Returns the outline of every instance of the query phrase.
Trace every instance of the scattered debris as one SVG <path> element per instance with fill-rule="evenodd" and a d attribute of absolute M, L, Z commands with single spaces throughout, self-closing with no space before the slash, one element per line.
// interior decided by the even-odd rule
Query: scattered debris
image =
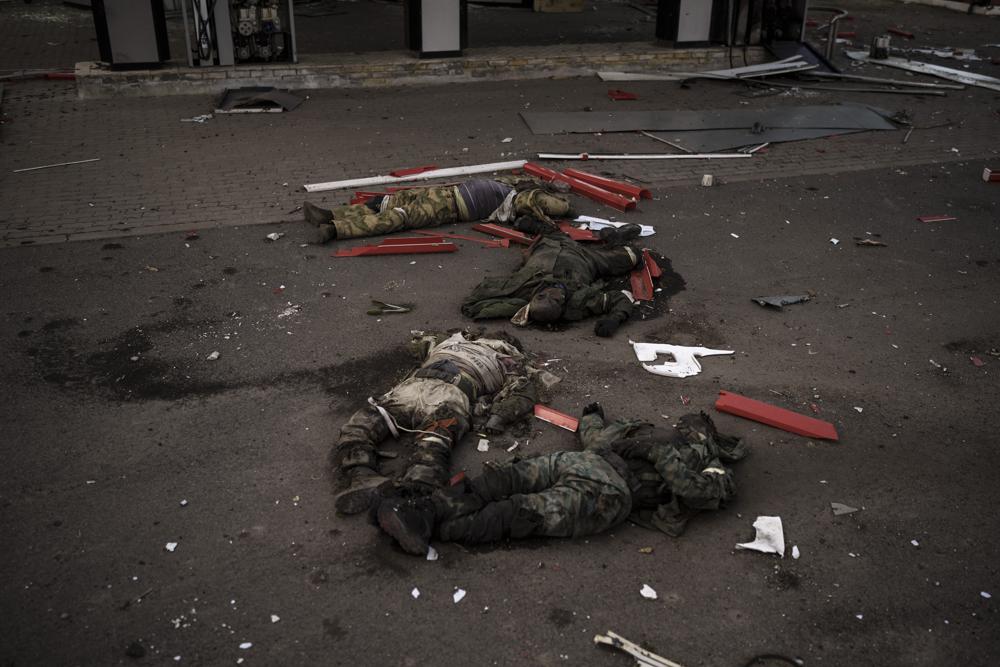
<path fill-rule="evenodd" d="M 580 421 L 576 418 L 541 404 L 534 405 L 534 416 L 537 418 L 572 432 L 576 432 Z"/>
<path fill-rule="evenodd" d="M 934 215 L 918 216 L 917 219 L 918 221 L 927 223 L 938 222 L 954 221 L 958 219 L 956 216 L 946 215 Z"/>
<path fill-rule="evenodd" d="M 480 452 L 489 452 L 489 440 L 485 438 L 480 438 L 477 445 L 477 450 Z"/>
<path fill-rule="evenodd" d="M 785 549 L 783 530 L 780 517 L 774 516 L 758 516 L 753 525 L 756 531 L 756 536 L 753 542 L 736 544 L 736 549 L 753 550 L 765 553 L 775 553 L 783 557 Z"/>
<path fill-rule="evenodd" d="M 358 246 L 353 248 L 335 251 L 331 256 L 338 257 L 348 257 L 405 254 L 418 254 L 456 252 L 459 247 L 439 237 L 398 237 L 384 239 L 377 244 Z"/>
<path fill-rule="evenodd" d="M 533 238 L 523 233 L 513 229 L 499 225 L 490 223 L 479 223 L 472 226 L 472 230 L 500 237 L 511 242 L 523 245 L 531 245 Z"/>
<path fill-rule="evenodd" d="M 954 81 L 967 85 L 981 87 L 1000 92 L 1000 79 L 970 72 L 916 61 L 893 57 L 889 57 L 882 59 L 874 59 L 864 52 L 845 50 L 844 52 L 847 57 L 854 60 L 892 67 Z"/>
<path fill-rule="evenodd" d="M 800 551 L 797 545 L 793 545 L 792 550 L 792 558 L 796 560 L 800 558 Z"/>
<path fill-rule="evenodd" d="M 274 233 L 270 233 L 266 235 L 266 239 L 273 242 L 277 241 L 286 234 L 282 232 L 276 232 Z"/>
<path fill-rule="evenodd" d="M 174 552 L 178 545 L 178 543 L 176 542 L 169 542 L 165 544 L 165 549 L 169 552 Z"/>
<path fill-rule="evenodd" d="M 984 182 L 1000 182 L 1000 171 L 988 168 L 984 168 L 982 177 Z"/>
<path fill-rule="evenodd" d="M 985 365 L 985 362 L 980 358 L 976 356 L 970 356 L 970 362 L 976 367 L 981 367 Z"/>
<path fill-rule="evenodd" d="M 453 602 L 456 604 L 462 600 L 466 595 L 466 591 L 460 588 L 457 588 L 453 595 Z"/>
<path fill-rule="evenodd" d="M 770 307 L 778 310 L 782 310 L 783 306 L 796 304 L 805 302 L 811 299 L 809 294 L 802 295 L 789 295 L 771 296 L 753 297 L 752 300 L 762 307 Z"/>
<path fill-rule="evenodd" d="M 641 547 L 638 551 L 643 554 L 651 554 L 655 551 L 653 547 Z"/>
<path fill-rule="evenodd" d="M 469 241 L 476 243 L 492 248 L 508 248 L 510 244 L 510 240 L 505 238 L 497 240 L 489 239 L 484 239 L 457 234 L 416 230 L 413 230 L 413 233 L 425 236 L 432 237 L 444 238 Z"/>
<path fill-rule="evenodd" d="M 251 648 L 252 648 L 253 644 L 250 642 L 243 642 L 239 644 L 239 648 L 242 650 L 247 650 Z"/>
<path fill-rule="evenodd" d="M 610 646 L 633 656 L 639 665 L 646 667 L 683 667 L 677 663 L 644 649 L 612 631 L 608 631 L 606 635 L 594 635 L 594 644 L 601 644 Z"/>
<path fill-rule="evenodd" d="M 794 412 L 723 390 L 722 389 L 714 406 L 717 410 L 750 419 L 794 433 L 808 437 L 838 441 L 839 437 L 834 426 L 830 423 L 802 415 Z"/>
<path fill-rule="evenodd" d="M 841 503 L 835 502 L 831 502 L 831 508 L 834 516 L 847 515 L 858 511 L 858 509 Z"/>
<path fill-rule="evenodd" d="M 277 318 L 282 319 L 293 316 L 302 310 L 302 306 L 298 304 L 290 304 L 284 309 L 278 313 Z"/>
<path fill-rule="evenodd" d="M 714 185 L 714 176 L 710 174 L 706 174 L 702 176 L 701 183 L 702 187 L 710 187 Z"/>
<path fill-rule="evenodd" d="M 643 598 L 654 600 L 658 598 L 656 591 L 651 587 L 647 584 L 643 584 L 643 588 L 639 591 Z"/>
<path fill-rule="evenodd" d="M 428 551 L 426 555 L 426 561 L 437 561 L 439 557 L 438 553 L 434 547 L 429 545 L 428 547 Z"/>
<path fill-rule="evenodd" d="M 506 449 L 507 453 L 511 452 L 519 446 L 519 442 L 515 441 L 511 446 Z"/>
<path fill-rule="evenodd" d="M 694 154 L 591 154 L 585 153 L 573 154 L 551 153 L 538 153 L 537 158 L 542 159 L 569 160 L 649 160 L 664 159 L 668 160 L 677 159 L 713 159 L 736 158 L 750 158 L 753 154 L 745 153 L 716 153 Z"/>
<path fill-rule="evenodd" d="M 273 87 L 258 87 L 227 89 L 223 94 L 215 110 L 215 114 L 240 113 L 274 113 L 295 110 L 304 100 L 286 90 L 280 90 Z"/>
<path fill-rule="evenodd" d="M 608 97 L 613 101 L 634 101 L 639 99 L 639 95 L 619 89 L 608 89 Z"/>
<path fill-rule="evenodd" d="M 279 616 L 275 614 L 271 614 L 270 617 L 272 624 L 280 621 L 280 617 Z"/>
<path fill-rule="evenodd" d="M 577 223 L 585 223 L 588 229 L 595 231 L 605 228 L 611 227 L 618 228 L 632 223 L 618 222 L 596 217 L 584 215 L 581 215 L 573 220 Z M 640 237 L 647 237 L 655 234 L 655 228 L 650 225 L 639 225 L 641 229 Z"/>
<path fill-rule="evenodd" d="M 834 245 L 838 245 L 840 241 L 836 238 L 831 238 L 830 241 L 830 243 Z"/>
<path fill-rule="evenodd" d="M 665 344 L 645 343 L 637 343 L 630 340 L 637 358 L 640 362 L 655 361 L 659 354 L 672 356 L 673 361 L 667 361 L 660 364 L 642 364 L 643 368 L 651 373 L 658 375 L 677 378 L 684 378 L 699 374 L 703 370 L 697 357 L 733 354 L 733 350 L 721 350 L 702 347 L 694 347 Z"/>
<path fill-rule="evenodd" d="M 980 594 L 982 598 L 987 599 L 991 599 L 992 595 L 988 592 L 984 591 L 981 591 Z"/>
<path fill-rule="evenodd" d="M 93 162 L 101 160 L 99 158 L 88 159 L 75 161 L 56 163 L 26 168 L 16 169 L 11 173 L 18 173 L 46 169 L 56 167 L 73 165 Z"/>
<path fill-rule="evenodd" d="M 698 72 L 669 72 L 653 74 L 645 73 L 631 73 L 604 71 L 596 73 L 602 81 L 678 81 L 697 78 L 729 80 L 762 77 L 814 69 L 816 66 L 804 60 L 800 54 L 779 61 L 729 69 Z"/>
<path fill-rule="evenodd" d="M 206 122 L 214 117 L 212 113 L 211 113 L 194 116 L 189 118 L 181 118 L 179 122 L 186 122 L 197 123 L 201 124 Z"/>
<path fill-rule="evenodd" d="M 869 238 L 859 238 L 854 240 L 857 246 L 884 247 L 888 245 L 881 241 Z"/>
<path fill-rule="evenodd" d="M 372 308 L 366 311 L 367 314 L 374 316 L 390 314 L 402 314 L 411 312 L 414 308 L 413 304 L 403 304 L 397 305 L 372 299 L 371 302 Z"/>
<path fill-rule="evenodd" d="M 500 143 L 511 143 L 513 139 L 511 138 L 513 137 L 506 137 L 500 141 L 502 142 Z"/>
<path fill-rule="evenodd" d="M 625 211 L 631 210 L 636 207 L 637 199 L 633 196 L 628 196 L 601 186 L 595 185 L 591 182 L 549 169 L 533 163 L 529 162 L 524 165 L 524 171 L 545 181 L 566 183 L 572 191 L 598 202 Z M 591 175 L 586 175 L 591 179 L 599 179 L 608 183 L 612 183 L 612 181 Z M 635 188 L 626 184 L 619 184 L 631 188 Z"/>
<path fill-rule="evenodd" d="M 911 545 L 915 547 L 919 547 L 920 546 L 918 541 L 916 539 L 912 539 L 914 540 L 911 540 Z"/>
<path fill-rule="evenodd" d="M 420 596 L 420 592 L 418 588 L 414 587 L 411 591 L 411 595 L 413 599 L 418 599 Z"/>

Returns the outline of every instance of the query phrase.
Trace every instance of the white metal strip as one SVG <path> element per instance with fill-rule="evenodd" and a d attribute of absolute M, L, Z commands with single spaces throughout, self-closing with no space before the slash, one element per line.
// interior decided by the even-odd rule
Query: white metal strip
<path fill-rule="evenodd" d="M 421 180 L 430 180 L 440 178 L 511 170 L 521 168 L 526 164 L 526 160 L 492 163 L 440 169 L 418 173 L 401 177 L 387 175 L 303 185 L 307 192 L 314 192 L 406 182 Z"/>

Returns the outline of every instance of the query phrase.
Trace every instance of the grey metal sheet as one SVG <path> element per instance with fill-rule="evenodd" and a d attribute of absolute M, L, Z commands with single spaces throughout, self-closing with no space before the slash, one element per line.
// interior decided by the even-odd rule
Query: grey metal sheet
<path fill-rule="evenodd" d="M 647 131 L 681 131 L 739 129 L 748 130 L 755 126 L 780 129 L 888 130 L 896 127 L 881 113 L 870 107 L 854 104 L 837 105 L 788 107 L 756 110 L 747 109 L 696 111 L 521 112 L 521 116 L 534 134 L 548 134 Z"/>
<path fill-rule="evenodd" d="M 227 89 L 224 93 L 217 106 L 218 110 L 229 111 L 240 108 L 257 107 L 280 107 L 287 111 L 292 111 L 302 103 L 303 99 L 285 90 L 269 87 L 245 87 L 234 89 Z"/>
<path fill-rule="evenodd" d="M 655 137 L 670 142 L 695 153 L 714 153 L 746 146 L 804 140 L 860 132 L 866 130 L 800 129 L 767 129 L 761 133 L 753 133 L 748 130 L 710 130 L 679 132 L 663 132 L 649 133 Z"/>

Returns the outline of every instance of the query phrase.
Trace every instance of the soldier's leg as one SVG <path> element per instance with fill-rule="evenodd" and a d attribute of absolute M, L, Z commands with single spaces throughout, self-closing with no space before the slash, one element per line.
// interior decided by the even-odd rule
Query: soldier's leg
<path fill-rule="evenodd" d="M 333 232 L 332 238 L 340 239 L 365 237 L 389 234 L 407 228 L 405 210 L 398 208 L 390 208 L 380 213 L 376 213 L 370 208 L 364 205 L 352 205 L 337 208 L 333 210 L 332 228 Z M 320 234 L 324 234 L 324 226 L 320 224 Z M 322 243 L 329 239 L 320 238 Z"/>
<path fill-rule="evenodd" d="M 591 245 L 582 245 L 580 249 L 587 253 L 595 264 L 598 272 L 598 277 L 611 277 L 623 275 L 629 272 L 638 265 L 640 254 L 630 246 L 603 247 Z"/>
<path fill-rule="evenodd" d="M 401 191 L 393 194 L 389 205 L 405 211 L 406 229 L 413 229 L 458 222 L 458 209 L 455 201 L 454 188 L 450 187 L 429 187 Z"/>
<path fill-rule="evenodd" d="M 409 427 L 417 430 L 414 453 L 402 482 L 428 492 L 446 484 L 450 476 L 451 448 L 467 433 L 470 427 L 469 399 L 456 385 L 430 378 L 412 378 L 400 384 L 393 393 L 401 412 L 408 412 Z"/>
<path fill-rule="evenodd" d="M 388 480 L 378 472 L 376 446 L 389 435 L 388 425 L 374 407 L 369 405 L 355 413 L 342 428 L 337 442 L 330 452 L 330 463 L 341 489 L 336 495 L 335 506 L 340 513 L 355 514 L 364 511 L 369 505 L 376 488 Z"/>
<path fill-rule="evenodd" d="M 468 482 L 471 492 L 488 502 L 506 499 L 514 495 L 535 493 L 551 486 L 553 482 L 553 455 L 532 457 L 505 464 L 488 463 L 484 464 L 482 473 Z"/>
<path fill-rule="evenodd" d="M 637 420 L 620 419 L 609 423 L 605 421 L 604 413 L 599 404 L 594 403 L 585 407 L 579 424 L 578 435 L 584 450 L 597 450 L 609 446 L 614 442 L 631 435 L 645 423 Z"/>

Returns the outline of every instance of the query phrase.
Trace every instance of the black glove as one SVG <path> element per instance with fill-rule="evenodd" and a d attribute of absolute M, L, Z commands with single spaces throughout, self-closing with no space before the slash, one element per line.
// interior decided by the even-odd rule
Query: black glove
<path fill-rule="evenodd" d="M 611 337 L 620 325 L 620 321 L 616 318 L 607 318 L 605 319 L 601 319 L 596 322 L 594 330 L 596 335 L 602 337 Z"/>
<path fill-rule="evenodd" d="M 582 412 L 582 416 L 588 416 L 586 415 L 597 413 L 603 420 L 605 416 L 603 408 L 599 402 L 592 402 L 583 408 Z"/>

